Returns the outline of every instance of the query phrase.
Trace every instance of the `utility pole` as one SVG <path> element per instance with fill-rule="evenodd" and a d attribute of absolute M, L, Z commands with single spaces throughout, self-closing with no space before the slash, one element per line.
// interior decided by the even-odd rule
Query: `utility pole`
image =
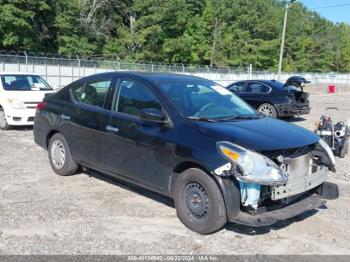
<path fill-rule="evenodd" d="M 290 2 L 290 4 L 288 0 L 286 2 L 284 19 L 282 35 L 280 50 L 279 64 L 278 69 L 278 80 L 281 80 L 281 73 L 282 69 L 283 57 L 285 41 L 285 37 L 287 24 L 288 12 L 289 7 L 297 0 L 291 0 Z"/>

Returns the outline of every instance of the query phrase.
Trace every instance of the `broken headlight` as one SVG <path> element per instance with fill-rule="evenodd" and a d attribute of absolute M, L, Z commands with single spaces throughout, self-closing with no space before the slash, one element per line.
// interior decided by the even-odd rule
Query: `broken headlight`
<path fill-rule="evenodd" d="M 237 178 L 240 181 L 252 183 L 256 183 L 264 185 L 279 185 L 286 184 L 288 180 L 288 174 L 282 169 L 276 165 L 273 161 L 266 157 L 258 153 L 249 150 L 237 145 L 233 144 L 229 142 L 218 142 L 217 147 L 218 151 L 236 168 L 234 174 Z M 217 171 L 222 171 L 220 168 L 214 171 L 216 174 L 220 175 Z"/>

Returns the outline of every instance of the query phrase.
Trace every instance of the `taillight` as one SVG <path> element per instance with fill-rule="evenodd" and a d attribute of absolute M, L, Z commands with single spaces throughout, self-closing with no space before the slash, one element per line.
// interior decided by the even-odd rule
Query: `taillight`
<path fill-rule="evenodd" d="M 47 105 L 47 103 L 45 102 L 41 102 L 37 104 L 36 109 L 38 111 L 43 110 Z"/>

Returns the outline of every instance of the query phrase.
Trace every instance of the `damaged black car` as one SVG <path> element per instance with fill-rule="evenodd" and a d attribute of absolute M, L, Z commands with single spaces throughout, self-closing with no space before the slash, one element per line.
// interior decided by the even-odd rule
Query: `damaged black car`
<path fill-rule="evenodd" d="M 241 81 L 230 84 L 227 88 L 240 97 L 253 107 L 259 112 L 267 116 L 274 118 L 281 118 L 292 117 L 310 113 L 309 94 L 303 90 L 304 85 L 311 82 L 300 76 L 291 77 L 284 83 L 274 80 L 253 80 Z"/>
<path fill-rule="evenodd" d="M 160 73 L 110 72 L 86 77 L 74 82 L 56 93 L 46 97 L 42 103 L 38 104 L 34 127 L 34 141 L 47 150 L 50 163 L 55 173 L 62 176 L 73 175 L 84 167 L 157 192 L 173 199 L 179 219 L 190 229 L 201 234 L 210 234 L 220 229 L 229 221 L 242 224 L 258 226 L 272 224 L 285 219 L 296 216 L 324 205 L 326 199 L 338 198 L 338 186 L 327 182 L 327 177 L 335 171 L 335 160 L 331 149 L 319 136 L 301 127 L 263 116 L 230 91 L 214 82 L 193 76 Z"/>

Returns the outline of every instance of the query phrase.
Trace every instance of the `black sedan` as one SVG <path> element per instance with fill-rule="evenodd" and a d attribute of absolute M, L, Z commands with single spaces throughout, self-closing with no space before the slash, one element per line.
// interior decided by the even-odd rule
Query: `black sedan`
<path fill-rule="evenodd" d="M 250 80 L 236 82 L 226 87 L 231 91 L 240 97 L 262 114 L 275 118 L 290 117 L 297 115 L 307 114 L 310 112 L 309 99 L 309 94 L 303 91 L 302 86 L 309 81 L 297 76 L 289 78 L 285 84 L 274 80 Z"/>
<path fill-rule="evenodd" d="M 86 77 L 72 83 L 54 94 L 45 97 L 42 103 L 38 104 L 34 127 L 34 141 L 47 150 L 50 163 L 55 173 L 62 176 L 73 175 L 84 166 L 173 198 L 178 217 L 188 228 L 202 234 L 208 234 L 217 231 L 229 221 L 245 224 L 265 225 L 287 217 L 296 215 L 323 204 L 322 197 L 337 198 L 337 186 L 326 182 L 328 171 L 334 169 L 334 157 L 330 148 L 312 132 L 300 127 L 259 115 L 242 100 L 223 87 L 206 79 L 185 75 L 126 72 L 110 72 Z"/>

